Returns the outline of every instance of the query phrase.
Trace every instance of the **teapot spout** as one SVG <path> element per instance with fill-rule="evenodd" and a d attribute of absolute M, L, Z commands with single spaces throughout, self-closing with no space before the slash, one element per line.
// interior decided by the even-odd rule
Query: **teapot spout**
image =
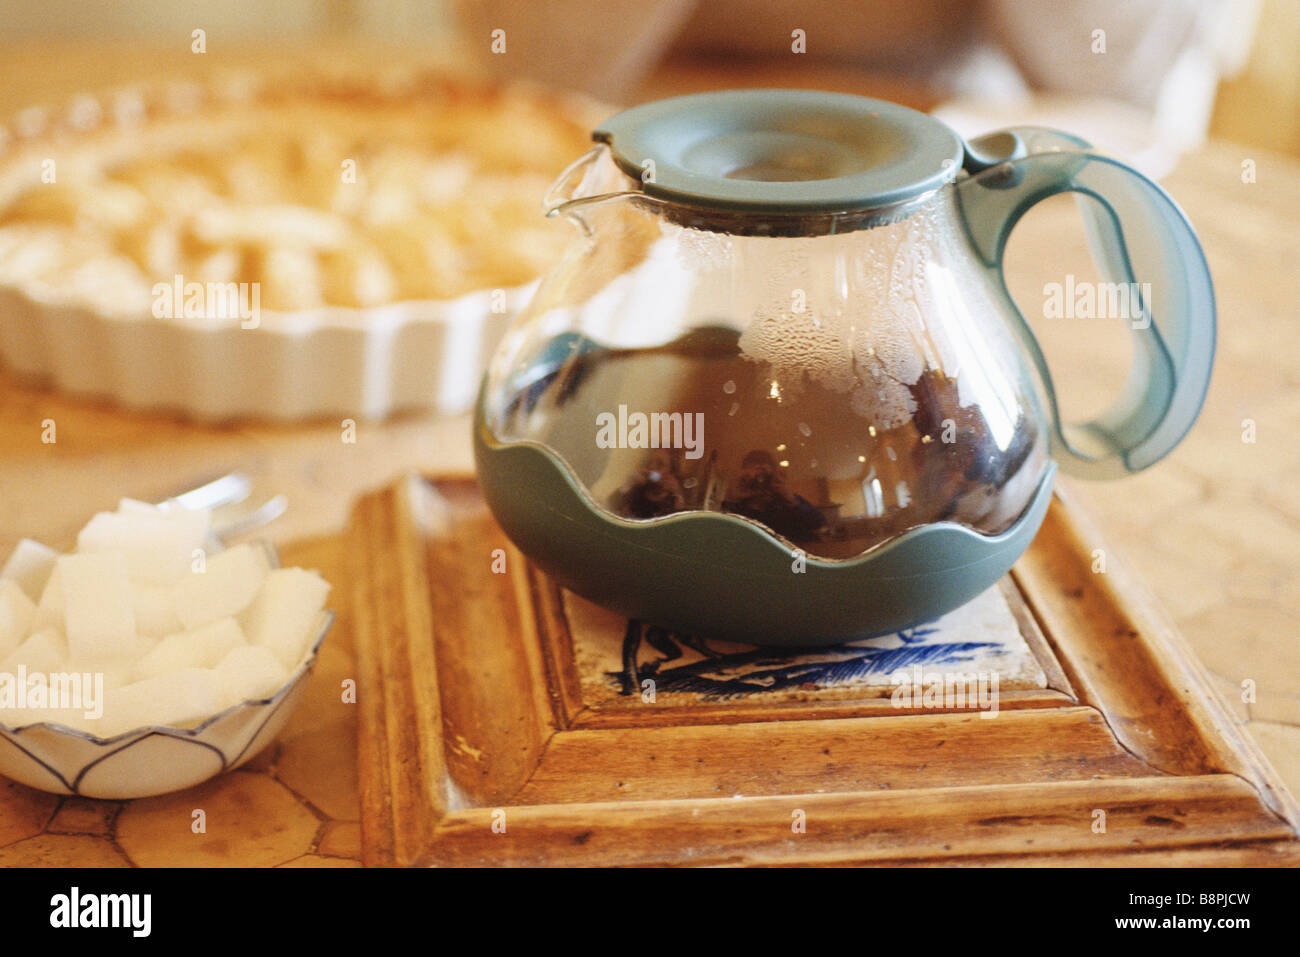
<path fill-rule="evenodd" d="M 592 204 L 643 196 L 639 190 L 631 189 L 632 181 L 618 170 L 610 158 L 610 151 L 608 145 L 600 144 L 569 165 L 549 187 L 543 199 L 543 209 L 548 217 L 563 216 L 580 221 L 578 211 Z"/>

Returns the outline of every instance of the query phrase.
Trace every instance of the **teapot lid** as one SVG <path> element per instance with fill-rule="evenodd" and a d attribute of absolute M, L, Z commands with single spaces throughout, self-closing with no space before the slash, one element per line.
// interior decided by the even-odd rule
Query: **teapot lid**
<path fill-rule="evenodd" d="M 760 89 L 713 92 L 681 96 L 640 105 L 613 116 L 593 132 L 593 139 L 608 145 L 619 168 L 642 181 L 642 189 L 649 195 L 693 207 L 770 214 L 825 213 L 888 206 L 903 202 L 938 188 L 955 179 L 967 150 L 961 138 L 945 124 L 923 113 L 890 102 L 851 95 L 807 90 Z"/>

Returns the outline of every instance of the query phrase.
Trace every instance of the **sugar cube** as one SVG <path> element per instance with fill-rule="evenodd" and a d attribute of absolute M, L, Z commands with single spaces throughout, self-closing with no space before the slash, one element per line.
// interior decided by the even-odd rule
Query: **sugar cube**
<path fill-rule="evenodd" d="M 97 513 L 78 535 L 77 548 L 80 553 L 119 552 L 124 556 L 129 577 L 135 581 L 158 585 L 170 585 L 190 571 L 194 550 L 205 547 L 210 533 L 209 513 L 181 508 L 163 509 L 125 500 L 118 513 Z"/>
<path fill-rule="evenodd" d="M 88 672 L 103 674 L 106 688 L 115 688 L 137 680 L 136 669 L 139 661 L 148 654 L 160 643 L 160 639 L 148 636 L 137 635 L 129 644 L 123 653 L 107 657 L 101 656 L 84 659 L 69 655 L 65 668 L 73 672 Z"/>
<path fill-rule="evenodd" d="M 36 605 L 26 593 L 15 581 L 3 580 L 0 584 L 0 659 L 7 657 L 30 635 L 36 612 Z"/>
<path fill-rule="evenodd" d="M 134 582 L 131 587 L 137 633 L 159 638 L 184 630 L 176 610 L 171 587 Z"/>
<path fill-rule="evenodd" d="M 62 637 L 53 631 L 34 636 L 0 664 L 0 722 L 11 727 L 20 727 L 45 722 L 60 723 L 62 713 L 55 708 L 61 704 L 62 684 L 56 684 L 56 676 L 65 670 L 62 660 Z"/>
<path fill-rule="evenodd" d="M 22 539 L 17 545 L 0 571 L 0 578 L 16 582 L 33 602 L 38 600 L 53 569 L 58 555 L 54 550 L 38 542 L 28 539 Z"/>
<path fill-rule="evenodd" d="M 37 611 L 31 626 L 33 632 L 48 628 L 55 628 L 62 632 L 65 624 L 64 605 L 60 572 L 56 564 L 43 589 L 37 607 Z"/>
<path fill-rule="evenodd" d="M 67 643 L 63 636 L 55 629 L 47 629 L 37 632 L 28 638 L 13 652 L 0 663 L 0 673 L 17 674 L 20 666 L 24 666 L 28 674 L 39 673 L 47 674 L 64 671 L 68 655 Z"/>
<path fill-rule="evenodd" d="M 83 667 L 79 669 L 70 662 L 69 670 L 80 670 L 102 675 L 105 689 L 109 690 L 121 687 L 129 684 L 136 680 L 135 671 L 135 659 L 123 658 L 104 663 L 98 663 L 91 668 Z"/>
<path fill-rule="evenodd" d="M 227 706 L 249 700 L 269 698 L 288 681 L 289 672 L 272 652 L 262 645 L 242 645 L 231 650 L 222 660 L 216 669 L 224 701 Z"/>
<path fill-rule="evenodd" d="M 192 630 L 223 617 L 233 616 L 247 608 L 257 594 L 267 576 L 270 564 L 263 548 L 244 544 L 208 557 L 203 571 L 188 574 L 174 585 L 172 592 L 176 610 L 184 627 Z"/>
<path fill-rule="evenodd" d="M 319 574 L 299 568 L 275 569 L 269 573 L 261 590 L 241 619 L 249 642 L 269 648 L 286 668 L 295 669 L 307 651 L 331 586 Z"/>
<path fill-rule="evenodd" d="M 226 617 L 194 630 L 170 635 L 163 639 L 137 662 L 134 674 L 139 680 L 186 668 L 214 668 L 234 649 L 247 643 L 244 634 L 234 618 Z"/>
<path fill-rule="evenodd" d="M 124 552 L 136 544 L 138 539 L 143 537 L 138 523 L 133 525 L 130 517 L 113 512 L 101 512 L 94 515 L 78 533 L 76 551 L 86 553 L 109 551 Z M 160 517 L 157 522 L 149 520 L 150 525 L 161 524 Z M 139 516 L 142 520 L 147 517 Z"/>
<path fill-rule="evenodd" d="M 57 568 L 62 584 L 65 623 L 70 654 L 79 661 L 107 659 L 130 654 L 136 637 L 135 616 L 127 571 L 121 553 L 66 554 L 58 559 Z"/>
<path fill-rule="evenodd" d="M 224 707 L 216 671 L 210 669 L 186 668 L 122 686 L 105 692 L 104 712 L 98 735 L 109 736 L 140 727 L 153 725 L 174 726 L 192 725 L 220 711 Z"/>

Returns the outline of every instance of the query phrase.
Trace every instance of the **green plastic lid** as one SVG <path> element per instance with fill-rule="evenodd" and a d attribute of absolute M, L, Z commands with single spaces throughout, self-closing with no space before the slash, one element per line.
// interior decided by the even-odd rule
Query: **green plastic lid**
<path fill-rule="evenodd" d="M 890 206 L 932 191 L 955 179 L 967 151 L 962 139 L 943 123 L 927 115 L 893 103 L 851 95 L 804 90 L 760 89 L 693 94 L 644 104 L 615 115 L 593 132 L 593 139 L 609 144 L 615 161 L 628 174 L 641 180 L 647 194 L 696 208 L 794 214 L 832 212 Z"/>

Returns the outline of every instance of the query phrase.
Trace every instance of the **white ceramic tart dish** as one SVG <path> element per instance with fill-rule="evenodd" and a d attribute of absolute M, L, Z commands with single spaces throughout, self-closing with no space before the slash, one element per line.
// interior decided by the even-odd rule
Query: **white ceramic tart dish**
<path fill-rule="evenodd" d="M 0 364 L 20 377 L 139 410 L 169 410 L 207 421 L 246 417 L 288 420 L 339 415 L 375 419 L 405 409 L 463 410 L 471 404 L 484 363 L 513 313 L 569 240 L 567 228 L 542 216 L 541 199 L 555 171 L 585 147 L 602 110 L 589 102 L 526 86 L 456 79 L 432 71 L 387 77 L 328 76 L 238 77 L 196 85 L 130 89 L 81 97 L 61 109 L 27 109 L 0 130 Z"/>

